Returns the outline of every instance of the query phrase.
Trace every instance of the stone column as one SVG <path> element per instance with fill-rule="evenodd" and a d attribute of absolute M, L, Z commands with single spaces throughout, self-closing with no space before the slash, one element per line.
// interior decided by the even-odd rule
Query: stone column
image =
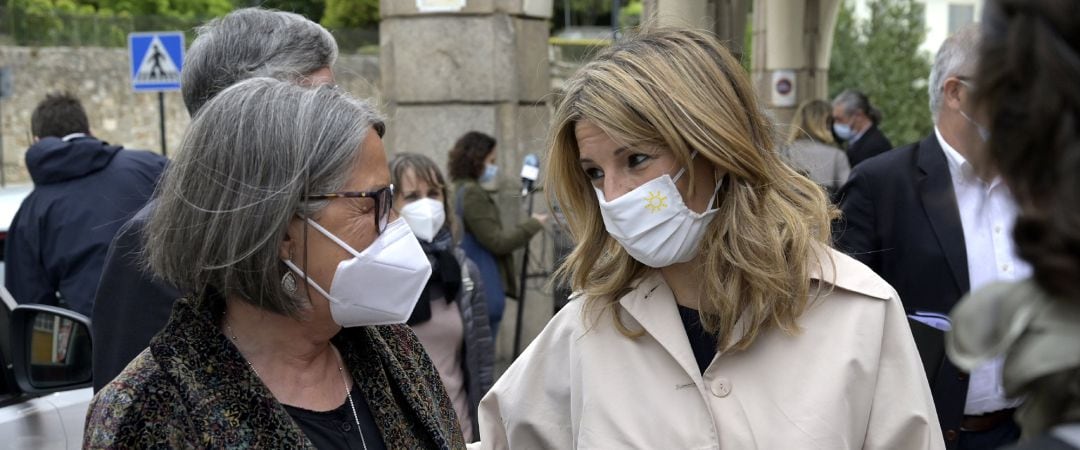
<path fill-rule="evenodd" d="M 427 154 L 443 167 L 454 141 L 467 131 L 474 130 L 490 134 L 498 140 L 497 149 L 504 181 L 517 180 L 523 155 L 530 152 L 541 154 L 548 122 L 548 107 L 544 100 L 550 89 L 547 41 L 549 32 L 547 20 L 553 12 L 551 0 L 382 0 L 380 6 L 380 68 L 383 100 L 389 114 L 387 148 L 390 154 L 407 151 Z M 450 5 L 450 10 L 427 12 L 417 7 L 425 5 Z"/>
<path fill-rule="evenodd" d="M 778 122 L 783 125 L 789 122 L 798 104 L 809 99 L 828 99 L 828 70 L 833 36 L 840 0 L 756 0 L 754 10 L 752 78 L 760 98 L 764 105 L 772 110 Z"/>
<path fill-rule="evenodd" d="M 643 19 L 662 26 L 701 28 L 715 33 L 737 57 L 741 57 L 745 31 L 751 3 L 755 0 L 643 0 Z"/>
<path fill-rule="evenodd" d="M 389 118 L 385 141 L 389 156 L 399 152 L 415 152 L 430 156 L 445 170 L 448 152 L 458 137 L 471 130 L 487 133 L 497 138 L 497 162 L 500 166 L 500 189 L 497 198 L 506 224 L 517 223 L 524 218 L 519 177 L 524 155 L 532 152 L 543 157 L 549 120 L 550 66 L 548 54 L 549 19 L 553 12 L 552 0 L 381 0 L 380 51 L 381 92 Z M 532 289 L 527 292 L 522 348 L 529 343 L 551 316 L 551 296 Z M 499 372 L 510 362 L 518 302 L 510 300 L 506 306 L 498 338 L 496 355 Z M 533 238 L 531 261 L 551 252 L 542 250 L 545 239 Z M 540 193 L 534 201 L 535 211 L 544 211 L 546 203 Z M 424 11 L 419 6 L 450 6 L 438 12 Z"/>

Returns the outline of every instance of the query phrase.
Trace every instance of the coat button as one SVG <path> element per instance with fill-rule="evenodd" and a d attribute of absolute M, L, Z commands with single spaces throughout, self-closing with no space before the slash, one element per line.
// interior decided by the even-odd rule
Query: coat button
<path fill-rule="evenodd" d="M 954 430 L 950 429 L 945 432 L 945 439 L 948 441 L 955 441 L 958 437 L 958 432 Z"/>
<path fill-rule="evenodd" d="M 728 396 L 732 389 L 732 384 L 730 380 L 723 377 L 719 377 L 711 382 L 711 390 L 714 396 L 722 398 Z"/>
<path fill-rule="evenodd" d="M 341 423 L 341 430 L 344 432 L 348 432 L 351 430 L 352 426 L 353 425 L 346 421 Z"/>

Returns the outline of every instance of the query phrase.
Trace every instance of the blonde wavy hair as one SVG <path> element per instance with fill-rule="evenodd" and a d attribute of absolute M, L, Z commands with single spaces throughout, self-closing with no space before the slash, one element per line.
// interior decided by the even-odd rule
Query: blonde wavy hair
<path fill-rule="evenodd" d="M 617 328 L 627 336 L 641 335 L 628 329 L 618 317 L 618 300 L 633 289 L 633 282 L 652 270 L 632 258 L 605 230 L 594 189 L 580 166 L 575 123 L 587 119 L 618 143 L 669 148 L 680 165 L 690 166 L 693 149 L 728 177 L 717 201 L 719 210 L 707 231 L 700 251 L 704 285 L 700 313 L 704 328 L 717 335 L 719 349 L 745 350 L 764 329 L 774 326 L 792 334 L 798 331 L 797 319 L 807 307 L 811 293 L 815 249 L 828 242 L 833 211 L 822 188 L 788 168 L 774 147 L 775 129 L 757 103 L 752 88 L 738 61 L 710 34 L 699 31 L 654 28 L 611 45 L 567 81 L 551 127 L 545 181 L 550 200 L 560 205 L 576 246 L 555 275 L 587 298 L 586 310 L 610 309 Z M 740 317 L 742 335 L 732 343 Z M 692 191 L 695 173 L 687 171 Z"/>
<path fill-rule="evenodd" d="M 832 108 L 829 103 L 819 99 L 805 101 L 798 106 L 792 120 L 787 143 L 788 145 L 799 139 L 808 139 L 827 145 L 835 145 L 835 141 L 831 132 L 831 120 Z"/>

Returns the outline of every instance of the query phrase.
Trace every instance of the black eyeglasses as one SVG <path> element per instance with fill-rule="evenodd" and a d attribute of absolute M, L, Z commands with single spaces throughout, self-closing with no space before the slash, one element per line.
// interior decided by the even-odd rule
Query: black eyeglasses
<path fill-rule="evenodd" d="M 329 200 L 343 198 L 371 198 L 375 204 L 375 213 L 374 220 L 377 234 L 381 234 L 386 228 L 388 224 L 390 214 L 392 210 L 394 193 L 394 187 L 392 184 L 385 187 L 373 191 L 359 192 L 340 192 L 323 194 L 309 195 L 303 198 L 308 201 Z"/>

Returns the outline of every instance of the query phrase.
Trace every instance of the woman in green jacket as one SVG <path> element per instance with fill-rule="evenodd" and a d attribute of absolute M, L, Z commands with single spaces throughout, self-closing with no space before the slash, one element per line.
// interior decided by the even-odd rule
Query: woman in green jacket
<path fill-rule="evenodd" d="M 463 225 L 461 247 L 469 258 L 479 267 L 483 280 L 493 336 L 497 334 L 504 310 L 506 292 L 514 296 L 518 293 L 512 256 L 514 251 L 527 245 L 531 237 L 540 231 L 547 218 L 545 214 L 533 214 L 531 218 L 509 227 L 503 227 L 500 210 L 491 192 L 495 190 L 498 172 L 496 161 L 496 142 L 494 138 L 481 132 L 470 131 L 458 139 L 449 154 L 448 171 L 453 184 L 455 212 Z"/>

